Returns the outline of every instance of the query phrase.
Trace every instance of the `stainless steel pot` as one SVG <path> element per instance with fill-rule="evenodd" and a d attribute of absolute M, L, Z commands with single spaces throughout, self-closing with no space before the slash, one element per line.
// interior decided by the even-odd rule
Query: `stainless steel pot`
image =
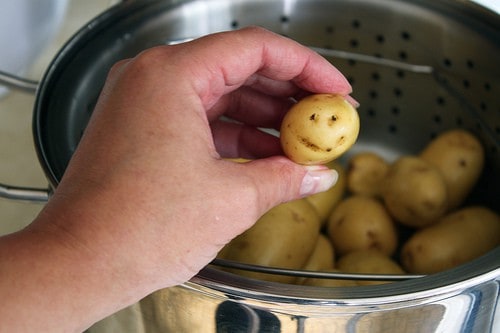
<path fill-rule="evenodd" d="M 360 100 L 361 132 L 358 142 L 351 152 L 369 148 L 392 160 L 397 155 L 416 153 L 431 138 L 443 130 L 454 127 L 468 128 L 479 137 L 488 152 L 483 176 L 468 203 L 480 203 L 500 211 L 500 83 L 500 19 L 498 15 L 470 2 L 455 0 L 308 0 L 172 0 L 127 2 L 109 10 L 86 26 L 67 43 L 51 64 L 38 89 L 33 125 L 35 139 L 40 160 L 52 188 L 56 187 L 87 123 L 110 66 L 119 59 L 132 56 L 150 46 L 185 40 L 217 31 L 233 29 L 249 25 L 259 25 L 288 36 L 323 53 L 348 76 L 353 85 L 356 99 Z M 484 256 L 452 270 L 419 278 L 375 286 L 332 288 L 308 287 L 258 281 L 230 274 L 210 265 L 185 285 L 156 292 L 140 302 L 151 331 L 173 332 L 500 332 L 499 284 L 500 280 L 500 247 Z M 4 193 L 12 194 L 11 187 L 4 186 Z M 14 197 L 24 190 L 17 188 Z"/>

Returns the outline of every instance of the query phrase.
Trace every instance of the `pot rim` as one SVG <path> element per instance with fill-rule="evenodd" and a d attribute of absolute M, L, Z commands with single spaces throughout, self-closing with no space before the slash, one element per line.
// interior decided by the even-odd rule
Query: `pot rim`
<path fill-rule="evenodd" d="M 296 285 L 256 280 L 209 267 L 204 269 L 185 285 L 191 288 L 202 290 L 208 289 L 232 298 L 249 298 L 272 302 L 315 305 L 328 303 L 335 304 L 341 303 L 356 306 L 369 306 L 375 304 L 395 304 L 411 300 L 418 302 L 434 298 L 443 298 L 450 295 L 459 294 L 466 290 L 489 281 L 500 280 L 500 246 L 481 257 L 452 269 L 418 278 L 385 284 L 368 286 L 344 287 L 319 287 Z"/>

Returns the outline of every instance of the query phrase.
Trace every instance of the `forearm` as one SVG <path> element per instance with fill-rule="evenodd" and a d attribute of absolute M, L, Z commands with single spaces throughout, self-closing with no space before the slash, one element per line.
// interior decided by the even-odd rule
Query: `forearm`
<path fill-rule="evenodd" d="M 128 261 L 119 261 L 124 256 L 114 253 L 113 244 L 101 247 L 102 251 L 98 252 L 97 248 L 86 247 L 80 240 L 72 239 L 71 233 L 64 238 L 64 231 L 46 228 L 47 222 L 42 220 L 50 216 L 43 216 L 26 230 L 0 238 L 0 295 L 3 305 L 0 309 L 0 332 L 80 332 L 98 320 L 136 301 L 142 297 L 149 286 L 138 276 L 137 270 L 130 269 Z M 104 245 L 105 240 L 94 239 L 95 243 Z"/>

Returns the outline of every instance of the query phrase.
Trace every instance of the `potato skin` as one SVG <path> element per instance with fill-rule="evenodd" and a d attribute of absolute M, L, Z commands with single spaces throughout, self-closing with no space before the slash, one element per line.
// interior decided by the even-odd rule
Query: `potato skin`
<path fill-rule="evenodd" d="M 484 254 L 500 244 L 500 216 L 488 208 L 477 206 L 471 206 L 456 211 L 444 217 L 436 224 L 417 231 L 403 246 L 401 253 L 401 261 L 404 268 L 411 273 L 422 274 L 430 274 L 446 270 L 467 262 Z"/>
<path fill-rule="evenodd" d="M 301 268 L 304 270 L 316 271 L 320 271 L 333 268 L 335 263 L 335 251 L 333 246 L 330 240 L 324 234 L 320 234 L 316 242 L 316 244 L 312 252 L 304 266 Z"/>
<path fill-rule="evenodd" d="M 405 225 L 412 227 L 423 227 L 434 223 L 445 214 L 448 206 L 448 198 L 447 187 L 441 172 L 434 166 L 422 159 L 415 156 L 405 156 L 400 158 L 391 165 L 382 184 L 382 194 L 383 200 L 388 210 L 395 219 Z"/>
<path fill-rule="evenodd" d="M 327 233 L 336 251 L 340 256 L 350 252 L 361 250 L 376 249 L 389 256 L 395 252 L 398 242 L 398 236 L 395 224 L 393 220 L 382 203 L 372 197 L 357 195 L 344 199 L 334 210 L 329 219 L 327 226 Z"/>
<path fill-rule="evenodd" d="M 350 273 L 360 273 L 383 274 L 405 274 L 405 272 L 398 263 L 386 255 L 376 250 L 362 250 L 360 251 L 351 252 L 339 258 L 336 268 L 341 272 Z M 357 280 L 356 285 L 373 285 L 387 283 L 389 282 L 387 281 Z"/>
<path fill-rule="evenodd" d="M 385 177 L 389 169 L 389 163 L 385 161 L 382 157 L 372 152 L 363 152 L 352 156 L 348 163 L 347 172 L 347 188 L 350 193 L 355 194 L 367 195 L 376 197 L 380 196 L 381 184 Z"/>
<path fill-rule="evenodd" d="M 263 215 L 252 227 L 231 241 L 219 254 L 220 258 L 251 264 L 294 269 L 302 268 L 310 256 L 316 245 L 320 229 L 320 220 L 314 208 L 304 198 L 276 206 Z M 230 270 L 238 274 L 262 280 L 289 283 L 294 281 L 295 277 L 268 274 L 239 270 Z"/>
<path fill-rule="evenodd" d="M 280 139 L 283 150 L 286 156 L 296 163 L 307 165 L 328 163 L 342 154 L 354 144 L 359 134 L 359 117 L 355 108 L 345 100 L 344 96 L 332 94 L 315 94 L 304 98 L 289 109 L 282 122 L 280 132 Z"/>
<path fill-rule="evenodd" d="M 484 165 L 485 153 L 481 143 L 473 134 L 461 129 L 454 129 L 441 134 L 429 143 L 420 154 L 420 157 L 435 166 L 441 171 L 446 183 L 448 190 L 448 210 L 452 210 L 460 206 L 463 202 L 480 177 Z"/>
<path fill-rule="evenodd" d="M 333 187 L 326 191 L 322 192 L 306 197 L 306 200 L 313 205 L 317 212 L 323 224 L 325 224 L 328 218 L 333 210 L 341 200 L 344 196 L 346 191 L 346 173 L 344 168 L 341 164 L 336 161 L 333 161 L 327 164 L 328 167 L 337 171 L 338 175 L 338 179 L 336 183 Z"/>

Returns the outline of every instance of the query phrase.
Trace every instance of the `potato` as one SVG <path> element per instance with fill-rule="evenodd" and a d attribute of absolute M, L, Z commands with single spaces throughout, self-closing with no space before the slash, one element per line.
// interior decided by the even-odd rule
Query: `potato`
<path fill-rule="evenodd" d="M 335 252 L 333 247 L 329 239 L 324 235 L 320 234 L 317 240 L 315 247 L 310 256 L 305 264 L 302 268 L 302 270 L 313 271 L 322 271 L 334 268 L 335 258 Z M 296 283 L 301 285 L 305 278 L 298 277 Z"/>
<path fill-rule="evenodd" d="M 327 164 L 328 167 L 336 170 L 338 174 L 338 178 L 337 182 L 333 187 L 326 191 L 322 192 L 306 197 L 306 200 L 312 204 L 316 210 L 323 224 L 325 223 L 334 208 L 340 201 L 344 197 L 345 193 L 346 185 L 346 175 L 345 170 L 341 164 L 336 161 L 333 161 Z"/>
<path fill-rule="evenodd" d="M 251 264 L 284 268 L 297 269 L 302 268 L 309 258 L 316 245 L 320 228 L 320 220 L 314 208 L 306 200 L 301 199 L 279 205 L 273 208 L 266 213 L 249 229 L 231 241 L 219 254 L 220 258 Z M 241 275 L 258 279 L 287 283 L 293 283 L 295 277 L 268 274 L 239 270 L 230 270 Z"/>
<path fill-rule="evenodd" d="M 372 197 L 356 195 L 344 199 L 334 210 L 329 219 L 327 226 L 327 232 L 337 253 L 340 255 L 359 250 L 372 249 L 376 249 L 387 255 L 391 255 L 395 252 L 398 241 L 398 236 L 395 224 L 391 217 L 382 203 Z"/>
<path fill-rule="evenodd" d="M 343 279 L 338 279 L 318 278 L 306 278 L 303 282 L 302 284 L 305 285 L 309 286 L 328 287 L 343 287 L 358 286 L 357 282 L 353 280 Z M 331 268 L 323 271 L 327 272 L 341 272 L 337 269 Z"/>
<path fill-rule="evenodd" d="M 405 274 L 405 272 L 398 263 L 386 255 L 376 250 L 363 250 L 359 251 L 351 252 L 339 258 L 336 268 L 341 272 L 352 273 L 385 274 Z M 357 280 L 356 285 L 370 285 L 388 283 L 388 281 Z"/>
<path fill-rule="evenodd" d="M 356 110 L 343 96 L 331 94 L 316 94 L 303 98 L 287 112 L 281 124 L 280 135 L 281 145 L 286 156 L 296 163 L 308 165 L 315 164 L 325 164 L 337 158 L 354 144 L 359 134 L 359 117 Z"/>
<path fill-rule="evenodd" d="M 382 188 L 381 193 L 385 204 L 388 210 L 395 219 L 405 225 L 412 227 L 421 227 L 429 225 L 437 221 L 440 217 L 444 215 L 448 206 L 448 195 L 445 181 L 440 171 L 429 163 L 422 159 L 414 156 L 405 156 L 400 158 L 391 165 L 382 184 Z"/>
<path fill-rule="evenodd" d="M 354 194 L 357 194 L 373 196 L 379 196 L 380 192 L 381 184 L 387 174 L 389 167 L 389 163 L 385 161 L 382 157 L 372 152 L 363 152 L 355 155 L 349 160 L 347 170 L 347 187 L 348 191 Z"/>
<path fill-rule="evenodd" d="M 401 253 L 401 261 L 404 268 L 411 273 L 424 274 L 430 274 L 449 269 L 480 256 L 500 245 L 500 216 L 488 208 L 477 206 L 470 206 L 451 213 L 443 218 L 436 224 L 420 230 L 413 234 L 403 247 Z"/>
<path fill-rule="evenodd" d="M 485 156 L 484 149 L 478 139 L 470 133 L 461 129 L 454 129 L 441 134 L 428 144 L 420 154 L 420 157 L 438 168 L 442 173 L 448 189 L 448 210 L 453 210 L 461 205 L 476 183 L 480 176 L 483 168 Z"/>
<path fill-rule="evenodd" d="M 328 238 L 324 235 L 320 234 L 318 238 L 315 246 L 312 252 L 304 266 L 302 268 L 303 270 L 318 271 L 329 269 L 334 267 L 335 259 L 335 251 L 333 246 Z"/>

